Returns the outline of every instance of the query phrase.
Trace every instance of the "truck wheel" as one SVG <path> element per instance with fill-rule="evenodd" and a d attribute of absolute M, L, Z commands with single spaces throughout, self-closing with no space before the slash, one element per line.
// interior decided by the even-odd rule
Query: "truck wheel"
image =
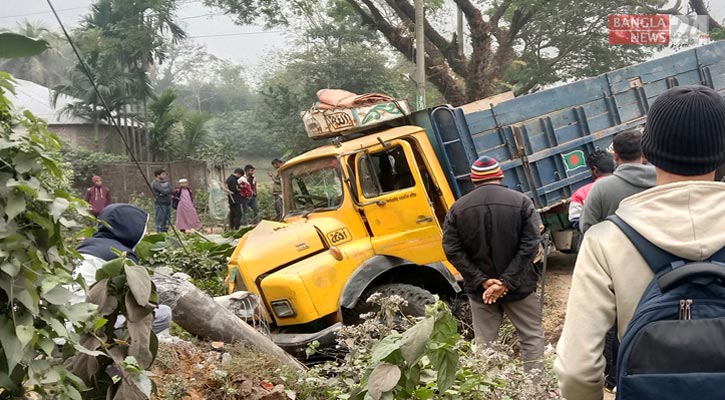
<path fill-rule="evenodd" d="M 474 336 L 472 318 L 472 310 L 467 295 L 463 294 L 459 294 L 452 298 L 446 300 L 450 308 L 453 315 L 456 319 L 458 324 L 458 331 L 465 339 L 472 340 Z"/>
<path fill-rule="evenodd" d="M 425 316 L 425 306 L 434 303 L 434 297 L 430 292 L 422 288 L 408 284 L 395 283 L 391 284 L 385 284 L 366 290 L 352 309 L 343 309 L 343 323 L 352 325 L 361 323 L 360 315 L 371 312 L 375 312 L 379 310 L 379 306 L 367 302 L 366 300 L 375 293 L 380 293 L 384 296 L 398 295 L 407 301 L 407 306 L 402 306 L 402 310 L 406 315 L 415 316 Z"/>

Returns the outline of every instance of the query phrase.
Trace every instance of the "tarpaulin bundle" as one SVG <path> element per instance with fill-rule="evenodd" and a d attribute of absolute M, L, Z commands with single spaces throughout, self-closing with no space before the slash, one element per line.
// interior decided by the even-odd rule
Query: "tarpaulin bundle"
<path fill-rule="evenodd" d="M 368 93 L 359 95 L 342 89 L 322 89 L 317 92 L 318 102 L 316 102 L 314 108 L 322 110 L 337 108 L 349 108 L 385 102 L 391 102 L 396 100 L 394 98 L 384 94 L 378 93 Z"/>

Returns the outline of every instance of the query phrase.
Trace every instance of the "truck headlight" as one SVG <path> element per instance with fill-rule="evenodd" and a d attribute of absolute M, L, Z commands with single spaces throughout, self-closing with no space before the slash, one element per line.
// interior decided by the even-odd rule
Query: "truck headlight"
<path fill-rule="evenodd" d="M 293 307 L 288 299 L 279 300 L 271 301 L 271 305 L 274 312 L 277 317 L 282 318 L 291 317 L 295 316 L 295 312 Z"/>

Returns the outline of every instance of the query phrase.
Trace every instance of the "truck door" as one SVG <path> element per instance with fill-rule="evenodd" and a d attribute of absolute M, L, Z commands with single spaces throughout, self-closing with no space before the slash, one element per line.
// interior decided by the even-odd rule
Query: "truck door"
<path fill-rule="evenodd" d="M 445 259 L 441 241 L 441 228 L 425 189 L 411 145 L 403 140 L 395 140 L 386 144 L 373 147 L 356 156 L 356 165 L 358 172 L 358 200 L 371 233 L 372 246 L 376 253 L 400 257 L 421 264 L 438 261 Z"/>

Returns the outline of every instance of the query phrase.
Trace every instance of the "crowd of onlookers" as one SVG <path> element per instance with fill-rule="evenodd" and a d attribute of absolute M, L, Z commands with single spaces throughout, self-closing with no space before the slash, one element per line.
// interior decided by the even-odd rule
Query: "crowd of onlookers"
<path fill-rule="evenodd" d="M 154 171 L 154 179 L 151 184 L 154 200 L 155 228 L 156 232 L 167 232 L 169 227 L 172 214 L 171 209 L 176 210 L 176 216 L 175 227 L 182 232 L 201 229 L 202 224 L 196 209 L 194 199 L 194 192 L 186 178 L 179 179 L 177 187 L 171 186 L 166 169 L 160 168 Z M 248 164 L 243 168 L 236 168 L 226 181 L 225 187 L 228 192 L 229 214 L 229 227 L 234 230 L 260 221 L 257 182 L 255 175 L 255 166 Z M 112 203 L 112 197 L 110 189 L 104 185 L 101 177 L 96 175 L 92 177 L 93 185 L 86 190 L 84 197 L 85 201 L 89 203 L 91 213 L 97 218 L 105 208 Z M 271 163 L 276 170 L 268 173 L 273 183 L 272 193 L 274 198 L 275 220 L 280 221 L 282 217 L 282 210 L 281 183 L 277 170 L 284 162 L 276 157 Z"/>
<path fill-rule="evenodd" d="M 604 389 L 617 392 L 617 399 L 722 399 L 725 376 L 725 301 L 725 231 L 720 223 L 725 195 L 725 184 L 715 181 L 716 172 L 725 165 L 725 100 L 712 88 L 697 85 L 671 88 L 658 96 L 649 109 L 644 131 L 628 130 L 614 136 L 611 154 L 604 150 L 593 151 L 585 161 L 595 181 L 573 192 L 569 212 L 570 221 L 583 235 L 575 266 L 562 335 L 558 343 L 554 366 L 563 400 L 601 400 Z M 472 166 L 470 175 L 476 189 L 457 200 L 445 219 L 443 245 L 448 259 L 463 276 L 472 311 L 474 334 L 480 343 L 495 341 L 505 312 L 519 334 L 525 370 L 541 369 L 544 350 L 542 314 L 536 292 L 537 271 L 533 263 L 538 248 L 541 221 L 528 196 L 503 186 L 503 172 L 495 159 L 483 155 Z"/>

